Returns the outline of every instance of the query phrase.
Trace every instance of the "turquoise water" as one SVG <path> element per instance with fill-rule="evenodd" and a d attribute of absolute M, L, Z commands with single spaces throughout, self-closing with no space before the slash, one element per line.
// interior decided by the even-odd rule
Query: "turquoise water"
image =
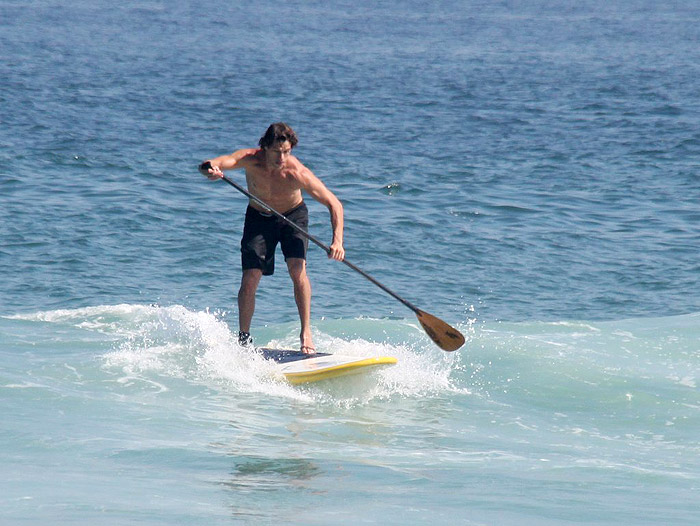
<path fill-rule="evenodd" d="M 700 94 L 700 7 L 692 3 L 514 2 L 230 3 L 142 2 L 136 5 L 39 1 L 0 4 L 0 409 L 0 524 L 8 524 L 507 524 L 699 524 L 697 496 L 700 485 L 700 264 Z M 275 379 L 270 365 L 237 347 L 235 294 L 240 276 L 238 248 L 246 200 L 232 188 L 200 177 L 194 168 L 204 158 L 255 144 L 269 122 L 288 121 L 301 136 L 296 155 L 320 176 L 345 204 L 347 258 L 413 303 L 456 326 L 467 336 L 467 345 L 454 354 L 437 350 L 405 307 L 313 246 L 310 253 L 315 341 L 320 348 L 346 354 L 395 355 L 400 363 L 375 374 L 295 388 Z M 294 346 L 299 332 L 289 279 L 280 272 L 260 286 L 253 332 L 259 345 Z M 329 242 L 328 213 L 311 201 L 311 232 Z"/>

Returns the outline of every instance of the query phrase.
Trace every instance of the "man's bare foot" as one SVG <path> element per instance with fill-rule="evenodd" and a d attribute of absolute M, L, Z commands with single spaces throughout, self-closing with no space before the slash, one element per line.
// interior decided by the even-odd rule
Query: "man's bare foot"
<path fill-rule="evenodd" d="M 312 340 L 312 337 L 310 333 L 306 334 L 303 333 L 300 335 L 301 345 L 300 349 L 302 353 L 307 354 L 315 354 L 316 350 Z"/>
<path fill-rule="evenodd" d="M 316 354 L 316 349 L 312 347 L 304 345 L 302 345 L 300 349 L 303 354 L 310 355 Z"/>

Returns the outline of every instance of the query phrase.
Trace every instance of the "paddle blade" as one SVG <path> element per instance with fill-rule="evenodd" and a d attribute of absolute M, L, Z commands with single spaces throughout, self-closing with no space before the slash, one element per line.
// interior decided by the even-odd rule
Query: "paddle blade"
<path fill-rule="evenodd" d="M 461 347 L 465 342 L 465 337 L 457 330 L 438 318 L 418 309 L 416 313 L 418 320 L 429 337 L 442 349 L 446 351 L 454 351 Z"/>

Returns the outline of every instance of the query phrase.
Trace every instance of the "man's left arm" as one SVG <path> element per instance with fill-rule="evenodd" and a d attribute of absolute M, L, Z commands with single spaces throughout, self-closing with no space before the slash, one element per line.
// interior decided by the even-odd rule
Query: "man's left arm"
<path fill-rule="evenodd" d="M 309 169 L 302 166 L 299 175 L 299 181 L 305 191 L 313 198 L 328 208 L 330 213 L 333 233 L 333 237 L 328 257 L 340 261 L 344 259 L 345 253 L 343 245 L 344 217 L 343 207 L 340 201 Z"/>

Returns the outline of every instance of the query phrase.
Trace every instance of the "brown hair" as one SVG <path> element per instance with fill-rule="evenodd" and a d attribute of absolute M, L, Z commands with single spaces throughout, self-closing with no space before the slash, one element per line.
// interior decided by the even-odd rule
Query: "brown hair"
<path fill-rule="evenodd" d="M 282 143 L 288 141 L 293 148 L 298 142 L 297 136 L 293 129 L 283 122 L 278 122 L 269 126 L 264 136 L 260 138 L 259 143 L 261 148 L 265 149 L 277 143 Z"/>

